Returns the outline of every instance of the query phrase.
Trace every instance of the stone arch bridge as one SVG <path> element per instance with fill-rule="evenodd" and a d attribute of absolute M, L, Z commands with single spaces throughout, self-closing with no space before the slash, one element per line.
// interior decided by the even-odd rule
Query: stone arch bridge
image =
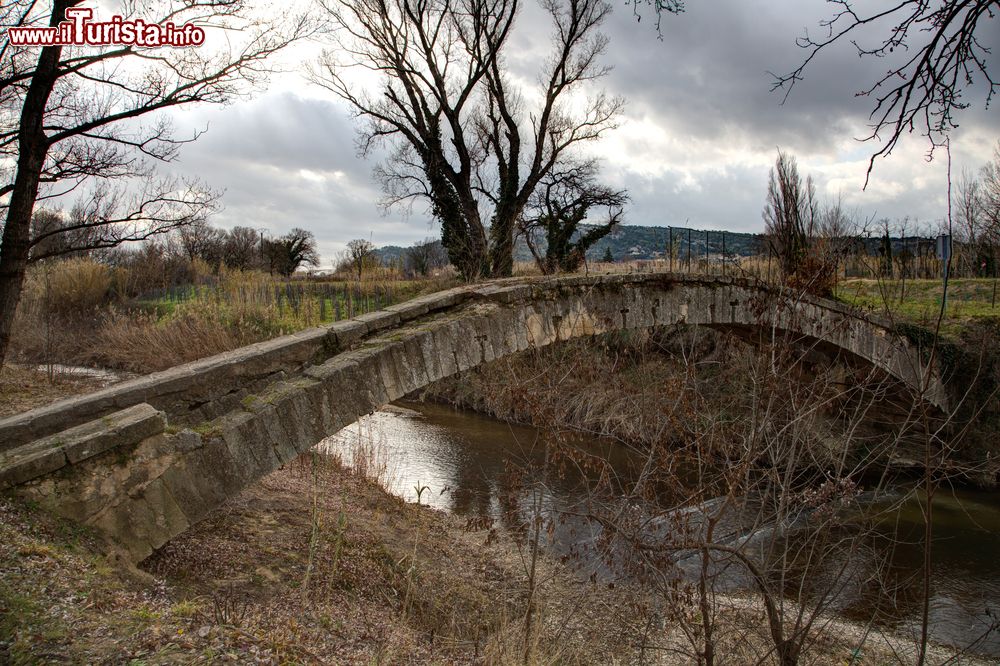
<path fill-rule="evenodd" d="M 946 389 L 935 372 L 920 392 L 925 369 L 920 353 L 888 326 L 830 301 L 794 298 L 771 287 L 744 280 L 662 274 L 631 274 L 506 280 L 450 289 L 368 314 L 217 355 L 34 410 L 0 421 L 0 491 L 32 499 L 60 514 L 104 530 L 137 562 L 257 480 L 376 408 L 439 379 L 513 353 L 567 339 L 613 331 L 686 324 L 737 330 L 783 331 L 874 365 L 919 392 L 935 406 L 946 408 Z"/>

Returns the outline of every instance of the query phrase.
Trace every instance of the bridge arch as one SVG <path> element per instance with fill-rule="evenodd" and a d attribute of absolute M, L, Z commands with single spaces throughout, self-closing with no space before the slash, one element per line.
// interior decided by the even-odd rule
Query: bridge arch
<path fill-rule="evenodd" d="M 927 370 L 919 352 L 889 327 L 831 301 L 796 298 L 770 287 L 745 280 L 660 274 L 632 274 L 508 280 L 453 289 L 338 323 L 212 357 L 0 421 L 0 488 L 35 500 L 61 514 L 98 527 L 114 537 L 137 562 L 254 482 L 372 410 L 443 378 L 511 354 L 565 340 L 609 332 L 684 324 L 789 331 L 862 358 L 919 392 Z M 923 397 L 940 408 L 948 406 L 945 388 L 937 373 L 930 373 Z"/>

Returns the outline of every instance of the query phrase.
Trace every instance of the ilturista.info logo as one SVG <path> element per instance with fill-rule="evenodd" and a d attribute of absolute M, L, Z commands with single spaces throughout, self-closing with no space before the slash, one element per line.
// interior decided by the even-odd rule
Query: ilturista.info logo
<path fill-rule="evenodd" d="M 117 15 L 106 21 L 94 21 L 92 8 L 75 7 L 66 9 L 66 19 L 53 27 L 10 27 L 7 32 L 11 44 L 15 46 L 97 46 L 109 45 L 153 47 L 183 47 L 200 46 L 205 41 L 205 30 L 190 23 L 178 26 L 171 22 L 160 23 L 149 23 L 141 19 L 126 19 Z"/>

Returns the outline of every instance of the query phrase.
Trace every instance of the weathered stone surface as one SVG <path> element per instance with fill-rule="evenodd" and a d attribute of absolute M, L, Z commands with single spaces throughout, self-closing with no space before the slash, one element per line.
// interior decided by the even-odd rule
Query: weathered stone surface
<path fill-rule="evenodd" d="M 363 322 L 353 319 L 336 322 L 327 327 L 327 338 L 333 340 L 332 349 L 337 352 L 343 351 L 349 349 L 354 343 L 362 338 L 366 335 L 368 330 L 367 325 Z"/>
<path fill-rule="evenodd" d="M 113 448 L 140 441 L 164 431 L 166 423 L 163 413 L 144 403 L 36 441 L 28 445 L 9 450 L 0 456 L 0 488 L 10 487 L 54 471 L 68 464 L 74 464 Z"/>
<path fill-rule="evenodd" d="M 166 426 L 165 415 L 148 404 L 143 403 L 122 410 L 85 425 L 71 429 L 48 439 L 55 442 L 64 441 L 62 445 L 69 463 L 75 463 L 118 446 L 142 440 L 164 431 Z"/>
<path fill-rule="evenodd" d="M 13 451 L 6 455 L 0 456 L 0 490 L 5 490 L 62 468 L 67 463 L 64 451 L 60 448 L 46 445 L 41 447 L 29 445 Z"/>
<path fill-rule="evenodd" d="M 381 310 L 354 317 L 353 320 L 365 324 L 367 333 L 372 334 L 382 330 L 396 326 L 402 321 L 399 313 L 395 311 L 385 310 Z"/>

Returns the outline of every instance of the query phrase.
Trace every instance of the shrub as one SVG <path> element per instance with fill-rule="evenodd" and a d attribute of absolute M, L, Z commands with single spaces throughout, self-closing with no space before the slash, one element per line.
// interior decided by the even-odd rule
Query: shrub
<path fill-rule="evenodd" d="M 109 267 L 84 258 L 75 258 L 56 262 L 47 262 L 33 271 L 30 287 L 34 301 L 54 315 L 73 315 L 91 312 L 107 302 L 112 279 Z"/>

